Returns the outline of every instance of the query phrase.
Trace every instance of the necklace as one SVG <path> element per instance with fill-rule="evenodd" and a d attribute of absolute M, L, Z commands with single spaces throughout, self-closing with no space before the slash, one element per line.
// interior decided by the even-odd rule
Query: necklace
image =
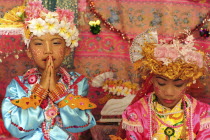
<path fill-rule="evenodd" d="M 161 116 L 165 116 L 169 115 L 176 114 L 184 112 L 184 110 L 179 111 L 175 112 L 163 113 L 161 113 L 154 109 L 154 106 L 151 107 L 151 108 L 154 113 L 160 115 Z M 191 105 L 189 102 L 190 102 L 188 98 L 188 104 L 188 105 L 186 109 L 188 109 Z"/>
<path fill-rule="evenodd" d="M 160 113 L 154 109 L 153 105 L 151 108 L 152 112 L 154 112 L 154 113 L 159 115 L 164 116 L 175 114 L 182 113 L 183 111 L 183 110 L 175 112 L 164 113 Z"/>
<path fill-rule="evenodd" d="M 158 120 L 159 122 L 168 127 L 173 128 L 178 128 L 183 126 L 183 120 L 181 124 L 177 125 L 171 125 L 166 123 L 162 120 L 153 112 L 152 111 L 153 116 L 154 114 L 155 116 Z M 184 119 L 184 118 L 183 117 L 183 119 Z"/>
<path fill-rule="evenodd" d="M 193 140 L 193 128 L 192 124 L 193 126 L 192 121 L 192 107 L 190 107 L 189 110 L 189 114 L 187 114 L 187 111 L 186 114 L 187 115 L 190 115 L 186 117 L 187 121 L 187 128 L 189 132 L 189 139 L 192 140 Z M 186 110 L 186 106 L 184 101 L 184 110 Z M 190 103 L 191 103 L 189 99 L 187 98 L 189 102 Z M 187 119 L 188 118 L 190 119 Z"/>
<path fill-rule="evenodd" d="M 180 124 L 170 125 L 166 123 L 159 118 L 158 117 L 155 111 L 152 110 L 152 97 L 154 93 L 154 92 L 149 95 L 148 105 L 149 109 L 149 121 L 150 129 L 149 133 L 150 139 L 151 140 L 153 139 L 152 126 L 152 115 L 156 115 L 156 117 L 163 125 L 167 126 L 166 130 L 164 131 L 170 131 L 175 128 L 182 127 L 184 124 L 185 123 Z M 189 114 L 187 111 L 185 100 L 185 97 L 183 97 L 183 100 L 182 98 L 184 105 L 184 112 L 186 116 L 187 117 L 183 119 L 186 119 L 187 123 L 186 124 L 187 125 L 186 128 L 188 129 L 189 133 L 189 140 L 193 140 L 193 133 L 192 118 L 192 110 L 191 101 L 186 97 L 188 105 L 189 110 Z M 178 112 L 173 113 L 175 114 Z M 168 134 L 167 136 L 169 136 Z"/>

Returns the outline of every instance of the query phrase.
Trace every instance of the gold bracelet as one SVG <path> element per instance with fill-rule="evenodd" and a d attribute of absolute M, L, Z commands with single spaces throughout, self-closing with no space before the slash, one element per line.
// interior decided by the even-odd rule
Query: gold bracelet
<path fill-rule="evenodd" d="M 48 94 L 48 90 L 47 90 L 43 88 L 42 88 L 40 84 L 35 84 L 32 90 L 32 93 L 38 96 L 43 99 L 45 99 L 46 98 Z"/>
<path fill-rule="evenodd" d="M 56 101 L 63 97 L 67 95 L 67 93 L 65 91 L 65 86 L 64 88 L 63 84 L 59 83 L 57 85 L 56 83 L 56 88 L 54 90 L 49 93 L 49 97 L 54 101 Z"/>

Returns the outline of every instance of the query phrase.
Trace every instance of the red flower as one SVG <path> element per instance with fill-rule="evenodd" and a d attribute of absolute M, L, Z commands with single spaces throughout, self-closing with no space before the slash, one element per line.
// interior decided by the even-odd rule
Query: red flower
<path fill-rule="evenodd" d="M 44 99 L 40 105 L 41 108 L 44 109 L 47 107 L 48 103 L 48 99 Z"/>
<path fill-rule="evenodd" d="M 66 75 L 65 75 L 62 77 L 65 84 L 68 84 L 69 81 Z"/>
<path fill-rule="evenodd" d="M 28 82 L 29 84 L 33 84 L 37 82 L 38 77 L 35 75 L 31 75 L 30 77 L 29 75 Z"/>

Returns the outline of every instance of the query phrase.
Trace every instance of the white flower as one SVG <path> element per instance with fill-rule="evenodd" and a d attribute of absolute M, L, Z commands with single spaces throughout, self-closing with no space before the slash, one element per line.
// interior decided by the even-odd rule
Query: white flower
<path fill-rule="evenodd" d="M 73 36 L 78 37 L 79 36 L 79 32 L 77 28 L 76 27 L 75 25 L 72 30 Z"/>
<path fill-rule="evenodd" d="M 194 38 L 193 35 L 189 35 L 191 36 L 187 36 L 187 39 L 186 37 L 185 42 L 194 42 Z"/>
<path fill-rule="evenodd" d="M 71 39 L 66 39 L 65 41 L 66 43 L 66 45 L 68 48 L 71 44 Z M 72 47 L 71 46 L 71 48 L 72 48 Z"/>
<path fill-rule="evenodd" d="M 118 94 L 120 94 L 121 96 L 123 88 L 122 86 L 116 86 L 119 88 L 116 89 Z"/>
<path fill-rule="evenodd" d="M 47 27 L 46 23 L 43 19 L 39 18 L 37 19 L 32 19 L 29 23 L 29 29 L 31 33 L 32 31 L 33 35 L 39 36 L 38 37 L 45 34 L 47 31 Z"/>
<path fill-rule="evenodd" d="M 58 18 L 58 13 L 54 12 L 50 12 L 46 13 L 43 12 L 41 13 L 44 17 L 45 15 L 45 20 L 48 21 L 50 19 L 54 18 Z"/>
<path fill-rule="evenodd" d="M 59 25 L 59 21 L 57 19 L 53 18 L 52 18 L 50 19 L 49 19 L 47 23 L 45 24 L 47 24 L 48 32 L 53 35 L 57 33 L 58 33 L 59 26 L 57 25 Z"/>
<path fill-rule="evenodd" d="M 78 45 L 78 38 L 72 38 L 71 43 L 71 48 L 77 47 Z"/>
<path fill-rule="evenodd" d="M 59 35 L 63 37 L 64 38 L 66 34 L 66 31 L 67 33 L 70 27 L 70 23 L 66 23 L 65 21 L 61 21 L 60 25 L 59 23 L 59 27 L 58 31 Z"/>
<path fill-rule="evenodd" d="M 114 88 L 113 87 L 109 87 L 108 89 L 109 93 L 114 93 Z"/>
<path fill-rule="evenodd" d="M 69 31 L 65 33 L 64 39 L 67 40 L 71 41 L 71 38 L 73 34 L 71 29 L 70 31 L 69 29 Z"/>
<path fill-rule="evenodd" d="M 62 34 L 60 35 L 64 37 L 62 38 L 64 38 L 66 42 L 66 46 L 70 46 L 71 44 L 71 48 L 77 47 L 78 45 L 78 35 L 79 33 L 76 27 L 74 25 L 73 28 L 68 30 Z"/>
<path fill-rule="evenodd" d="M 22 12 L 17 12 L 16 14 L 19 18 L 22 14 Z"/>
<path fill-rule="evenodd" d="M 108 87 L 109 88 L 107 84 L 102 87 L 102 88 L 105 92 L 108 91 Z"/>
<path fill-rule="evenodd" d="M 49 33 L 52 35 L 57 34 L 57 33 L 62 37 L 63 37 L 66 43 L 66 46 L 71 46 L 69 47 L 73 48 L 78 46 L 78 42 L 79 38 L 78 39 L 79 32 L 74 24 L 61 20 L 63 21 L 59 21 L 59 20 L 60 19 L 56 18 L 57 14 L 52 12 L 50 12 L 47 14 L 42 13 L 47 17 L 44 19 L 41 18 L 33 19 L 27 23 L 29 23 L 28 26 L 31 33 L 32 31 L 33 35 L 40 36 L 46 34 L 44 33 Z M 25 43 L 27 43 L 26 40 Z"/>

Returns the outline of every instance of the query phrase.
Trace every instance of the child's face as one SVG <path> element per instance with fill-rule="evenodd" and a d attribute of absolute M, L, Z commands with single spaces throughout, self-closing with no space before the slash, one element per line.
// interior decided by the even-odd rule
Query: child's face
<path fill-rule="evenodd" d="M 59 68 L 65 56 L 69 54 L 70 52 L 70 48 L 67 48 L 64 40 L 61 36 L 57 35 L 52 35 L 48 33 L 39 37 L 35 36 L 31 39 L 29 47 L 29 49 L 27 52 L 28 56 L 34 60 L 40 71 L 41 73 L 45 69 L 46 63 L 48 59 L 49 55 L 50 56 L 53 58 L 53 62 L 55 70 L 57 71 Z"/>
<path fill-rule="evenodd" d="M 154 90 L 156 95 L 158 99 L 158 102 L 164 106 L 169 108 L 173 108 L 180 100 L 184 95 L 186 90 L 188 81 L 187 80 L 183 80 L 179 79 L 172 80 L 166 77 L 162 76 L 159 76 L 157 75 L 153 77 Z"/>

